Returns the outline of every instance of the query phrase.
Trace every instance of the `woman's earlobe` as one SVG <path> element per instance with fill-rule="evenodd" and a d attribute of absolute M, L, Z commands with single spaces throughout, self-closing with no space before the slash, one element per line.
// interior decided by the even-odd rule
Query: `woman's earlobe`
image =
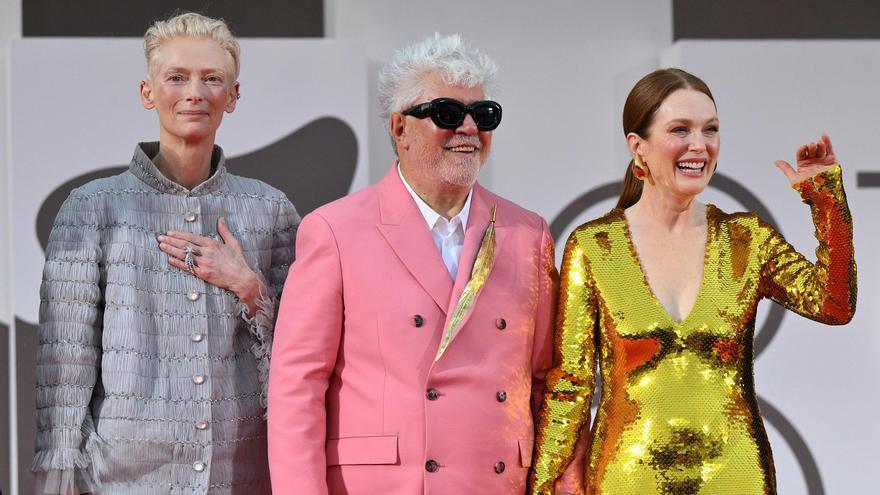
<path fill-rule="evenodd" d="M 225 108 L 225 113 L 231 113 L 235 110 L 238 100 L 241 98 L 240 85 L 237 81 L 233 86 L 228 93 L 228 97 L 227 104 Z"/>

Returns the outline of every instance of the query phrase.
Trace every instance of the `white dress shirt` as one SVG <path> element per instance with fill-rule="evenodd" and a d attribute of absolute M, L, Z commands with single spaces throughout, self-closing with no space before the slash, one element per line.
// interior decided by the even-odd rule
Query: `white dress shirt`
<path fill-rule="evenodd" d="M 472 188 L 469 192 L 463 207 L 459 214 L 448 220 L 434 210 L 423 200 L 414 191 L 403 176 L 398 162 L 398 171 L 405 187 L 414 200 L 425 220 L 433 238 L 439 250 L 444 263 L 454 281 L 456 277 L 462 249 L 472 195 Z"/>

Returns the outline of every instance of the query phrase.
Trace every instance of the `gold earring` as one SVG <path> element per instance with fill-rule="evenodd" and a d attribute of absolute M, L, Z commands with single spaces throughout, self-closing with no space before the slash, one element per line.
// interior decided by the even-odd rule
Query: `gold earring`
<path fill-rule="evenodd" d="M 654 181 L 652 176 L 650 170 L 646 164 L 642 162 L 641 158 L 637 153 L 633 157 L 633 175 L 639 180 L 644 181 L 646 178 L 650 184 L 654 186 Z"/>

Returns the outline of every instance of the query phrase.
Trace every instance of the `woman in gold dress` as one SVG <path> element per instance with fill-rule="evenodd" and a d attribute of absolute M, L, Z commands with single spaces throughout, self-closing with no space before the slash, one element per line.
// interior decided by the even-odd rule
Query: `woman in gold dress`
<path fill-rule="evenodd" d="M 853 253 L 852 224 L 833 147 L 828 135 L 798 148 L 796 168 L 783 161 L 775 162 L 811 209 L 819 245 L 815 264 L 802 257 L 779 233 L 752 213 L 727 213 L 696 200 L 714 173 L 720 144 L 718 117 L 711 92 L 701 79 L 675 68 L 648 73 L 630 92 L 624 108 L 624 130 L 632 157 L 618 206 L 604 216 L 578 227 L 567 240 L 561 271 L 555 367 L 548 376 L 531 485 L 531 494 L 578 493 L 624 495 L 776 494 L 775 475 L 771 452 L 757 405 L 753 379 L 753 337 L 757 304 L 765 296 L 808 318 L 830 324 L 845 324 L 853 317 L 856 301 L 856 270 Z M 593 430 L 588 430 L 597 361 L 602 379 L 601 401 Z"/>

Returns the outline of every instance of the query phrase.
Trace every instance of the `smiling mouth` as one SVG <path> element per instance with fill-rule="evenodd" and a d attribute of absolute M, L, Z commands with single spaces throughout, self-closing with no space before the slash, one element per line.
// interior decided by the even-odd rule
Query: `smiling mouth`
<path fill-rule="evenodd" d="M 694 177 L 698 177 L 702 175 L 707 165 L 707 161 L 703 160 L 698 161 L 681 161 L 676 163 L 676 166 L 679 172 L 680 172 L 684 175 Z"/>
<path fill-rule="evenodd" d="M 449 147 L 445 148 L 446 150 L 459 153 L 473 153 L 478 149 L 472 145 L 458 145 L 460 146 Z"/>

